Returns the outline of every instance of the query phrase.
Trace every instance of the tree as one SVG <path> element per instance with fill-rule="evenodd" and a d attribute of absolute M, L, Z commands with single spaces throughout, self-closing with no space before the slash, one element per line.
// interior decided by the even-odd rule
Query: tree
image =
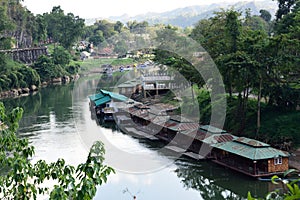
<path fill-rule="evenodd" d="M 6 112 L 4 105 L 0 101 L 0 163 L 1 169 L 0 184 L 1 198 L 10 199 L 37 199 L 39 195 L 49 194 L 50 199 L 91 199 L 95 196 L 97 185 L 101 185 L 107 181 L 107 176 L 115 170 L 103 164 L 104 158 L 104 148 L 102 142 L 96 142 L 91 148 L 87 158 L 86 162 L 81 164 L 76 167 L 69 165 L 67 165 L 63 159 L 59 159 L 55 162 L 47 164 L 45 160 L 40 160 L 35 163 L 31 163 L 30 160 L 34 154 L 34 147 L 29 145 L 28 139 L 19 139 L 15 134 L 18 128 L 18 123 L 22 116 L 23 109 L 19 108 L 15 108 L 9 113 Z M 54 182 L 53 187 L 42 185 L 47 180 L 53 180 Z"/>
<path fill-rule="evenodd" d="M 52 39 L 56 42 L 59 42 L 64 48 L 69 49 L 78 38 L 83 34 L 84 30 L 84 19 L 79 18 L 78 16 L 74 16 L 74 14 L 70 13 L 66 15 L 65 15 L 63 10 L 58 5 L 57 7 L 53 7 L 52 12 L 43 14 L 44 19 L 47 26 L 47 31 L 48 37 Z"/>
<path fill-rule="evenodd" d="M 71 56 L 69 52 L 61 46 L 57 46 L 59 47 L 55 47 L 52 55 L 54 64 L 57 65 L 61 65 L 63 67 L 67 66 L 70 62 L 71 60 Z"/>
<path fill-rule="evenodd" d="M 276 13 L 276 21 L 280 20 L 281 18 L 289 13 L 290 13 L 290 12 L 292 8 L 295 4 L 298 1 L 296 0 L 278 0 L 278 9 Z"/>
<path fill-rule="evenodd" d="M 115 28 L 115 25 L 112 23 L 106 20 L 100 20 L 98 21 L 93 25 L 97 28 L 93 31 L 96 32 L 98 30 L 102 31 L 103 35 L 104 38 L 106 39 L 111 37 L 117 33 L 114 28 Z"/>
<path fill-rule="evenodd" d="M 39 43 L 43 43 L 46 42 L 47 36 L 47 26 L 45 20 L 44 20 L 42 15 L 37 15 L 36 18 L 36 26 L 34 34 L 34 38 L 35 42 Z"/>
<path fill-rule="evenodd" d="M 123 29 L 124 25 L 122 22 L 118 21 L 117 21 L 114 26 L 114 30 L 118 32 L 119 33 L 121 33 L 122 29 Z"/>
<path fill-rule="evenodd" d="M 50 81 L 50 80 L 59 76 L 59 71 L 56 71 L 56 69 L 52 59 L 50 57 L 46 56 L 42 55 L 44 56 L 39 57 L 37 61 L 34 64 L 33 68 L 37 71 L 40 76 L 40 78 L 42 82 L 46 81 Z"/>
<path fill-rule="evenodd" d="M 105 39 L 103 35 L 103 32 L 100 30 L 95 31 L 92 35 L 89 36 L 89 42 L 94 44 L 96 46 L 100 45 Z"/>
<path fill-rule="evenodd" d="M 260 17 L 266 21 L 268 24 L 271 20 L 271 18 L 272 16 L 269 11 L 262 9 L 258 12 L 260 12 Z"/>
<path fill-rule="evenodd" d="M 226 12 L 226 22 L 225 26 L 227 33 L 229 36 L 232 44 L 231 51 L 233 53 L 237 51 L 237 45 L 238 39 L 240 35 L 241 22 L 238 19 L 238 18 L 241 14 L 236 11 L 232 10 L 228 10 L 230 11 Z"/>

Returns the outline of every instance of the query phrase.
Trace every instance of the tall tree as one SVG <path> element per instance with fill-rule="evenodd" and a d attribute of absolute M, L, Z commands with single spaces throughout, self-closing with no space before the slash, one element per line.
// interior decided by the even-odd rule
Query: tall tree
<path fill-rule="evenodd" d="M 52 11 L 49 13 L 45 13 L 43 16 L 47 26 L 47 31 L 48 37 L 52 39 L 56 42 L 58 42 L 64 47 L 68 49 L 72 46 L 75 41 L 83 34 L 84 28 L 84 19 L 79 18 L 78 16 L 74 16 L 74 14 L 70 13 L 66 15 L 65 15 L 63 10 L 58 5 L 57 7 L 53 7 Z"/>
<path fill-rule="evenodd" d="M 258 12 L 260 12 L 260 17 L 265 20 L 265 21 L 269 23 L 271 20 L 272 16 L 269 11 L 262 9 Z"/>

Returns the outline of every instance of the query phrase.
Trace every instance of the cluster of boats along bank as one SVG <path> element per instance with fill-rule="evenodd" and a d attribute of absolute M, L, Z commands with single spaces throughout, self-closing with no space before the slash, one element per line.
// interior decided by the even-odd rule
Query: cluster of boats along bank
<path fill-rule="evenodd" d="M 114 121 L 122 131 L 135 137 L 144 138 L 151 140 L 161 140 L 167 143 L 168 149 L 197 160 L 204 159 L 211 159 L 211 161 L 244 174 L 254 177 L 269 177 L 276 174 L 282 174 L 289 169 L 289 153 L 283 151 L 272 147 L 268 144 L 252 139 L 244 137 L 237 137 L 231 134 L 226 131 L 210 125 L 202 125 L 188 118 L 173 113 L 178 108 L 168 104 L 159 103 L 153 104 L 145 104 L 133 100 L 123 95 L 105 90 L 100 90 L 100 92 L 89 96 L 91 111 L 95 113 L 99 119 L 106 122 L 110 121 Z"/>

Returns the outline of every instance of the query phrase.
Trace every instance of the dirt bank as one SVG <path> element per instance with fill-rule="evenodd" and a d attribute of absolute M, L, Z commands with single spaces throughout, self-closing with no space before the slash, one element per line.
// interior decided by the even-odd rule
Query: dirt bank
<path fill-rule="evenodd" d="M 299 170 L 300 172 L 300 148 L 297 149 L 297 150 L 292 153 L 294 154 L 290 157 L 289 166 L 290 164 L 290 168 L 294 168 Z"/>

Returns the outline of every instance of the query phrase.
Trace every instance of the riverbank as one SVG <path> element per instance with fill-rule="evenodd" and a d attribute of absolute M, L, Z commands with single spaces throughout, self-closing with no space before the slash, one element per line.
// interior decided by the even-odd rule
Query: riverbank
<path fill-rule="evenodd" d="M 39 87 L 35 85 L 31 85 L 30 87 L 20 88 L 14 88 L 7 91 L 4 91 L 0 92 L 0 99 L 10 98 L 14 98 L 24 96 L 26 96 L 37 91 L 41 88 L 46 87 L 49 85 L 58 84 L 66 84 L 74 80 L 76 80 L 80 77 L 77 73 L 76 75 L 69 76 L 65 76 L 52 79 L 52 80 L 47 82 L 43 82 Z"/>

